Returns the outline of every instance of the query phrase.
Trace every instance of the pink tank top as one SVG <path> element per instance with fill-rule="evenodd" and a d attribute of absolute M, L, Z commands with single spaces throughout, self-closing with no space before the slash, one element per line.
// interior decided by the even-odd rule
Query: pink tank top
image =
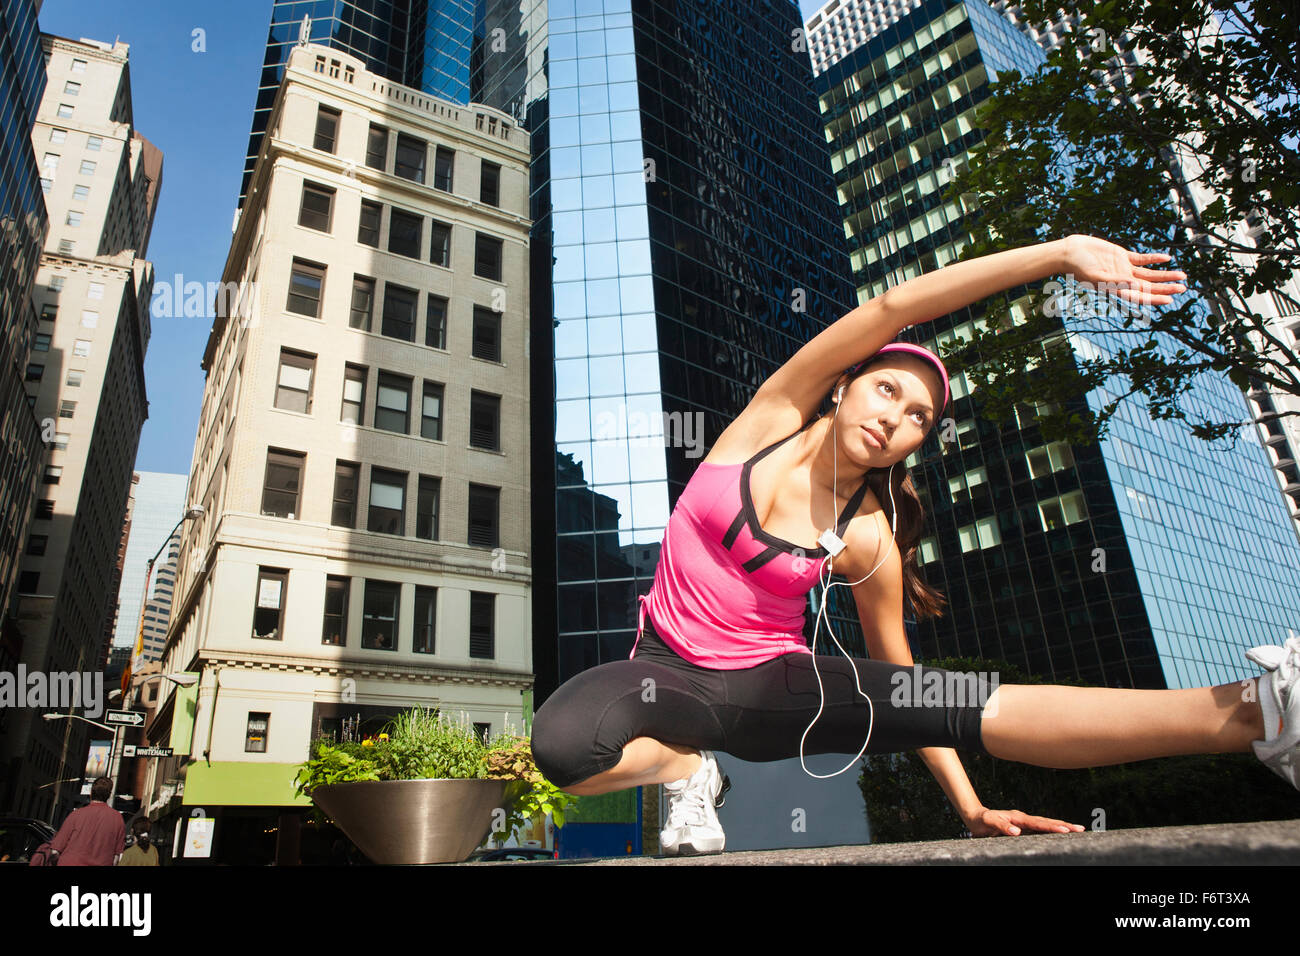
<path fill-rule="evenodd" d="M 724 670 L 748 668 L 790 652 L 811 653 L 803 635 L 807 592 L 817 583 L 825 548 L 803 548 L 766 533 L 759 525 L 748 483 L 753 464 L 811 425 L 815 418 L 794 434 L 763 449 L 743 464 L 700 463 L 677 501 L 666 526 L 652 588 L 640 598 L 638 643 L 648 610 L 655 630 L 678 655 L 699 666 Z M 865 480 L 838 518 L 837 533 L 842 537 L 868 489 Z"/>

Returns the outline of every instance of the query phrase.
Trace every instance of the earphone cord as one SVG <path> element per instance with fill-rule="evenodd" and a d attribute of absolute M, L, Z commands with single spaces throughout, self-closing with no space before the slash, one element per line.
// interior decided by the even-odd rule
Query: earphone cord
<path fill-rule="evenodd" d="M 865 752 L 868 746 L 874 722 L 874 706 L 868 696 L 861 689 L 856 664 L 839 643 L 827 617 L 826 626 L 831 639 L 853 668 L 856 693 L 868 702 L 869 716 L 867 735 L 861 749 L 843 768 L 830 774 L 817 774 L 808 770 L 805 762 L 804 743 L 808 734 L 822 714 L 824 707 L 824 689 L 817 666 L 816 642 L 822 621 L 826 616 L 827 596 L 830 588 L 836 586 L 856 586 L 871 577 L 883 564 L 890 554 L 889 548 L 868 574 L 858 581 L 850 583 L 829 581 L 833 570 L 833 555 L 828 554 L 819 571 L 819 581 L 822 585 L 823 591 L 814 631 L 812 654 L 812 662 L 819 689 L 819 707 L 817 713 L 802 735 L 800 743 L 800 754 L 801 766 L 806 774 L 817 779 L 828 779 L 849 770 Z M 891 511 L 891 549 L 896 546 L 897 513 L 894 498 L 892 482 L 893 464 L 888 477 Z M 833 488 L 837 486 L 837 444 L 833 461 Z M 837 423 L 838 403 L 833 420 L 833 428 Z"/>

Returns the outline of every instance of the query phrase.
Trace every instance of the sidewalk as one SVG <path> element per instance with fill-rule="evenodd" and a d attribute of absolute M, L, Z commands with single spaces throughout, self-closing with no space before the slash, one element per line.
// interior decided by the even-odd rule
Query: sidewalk
<path fill-rule="evenodd" d="M 677 858 L 627 857 L 581 860 L 543 861 L 534 865 L 657 866 L 762 865 L 1072 865 L 1168 865 L 1191 866 L 1220 865 L 1297 865 L 1300 861 L 1300 819 L 1293 820 L 1199 826 L 1162 827 L 1065 834 L 1025 834 L 1021 836 L 908 843 L 736 852 L 710 856 Z"/>

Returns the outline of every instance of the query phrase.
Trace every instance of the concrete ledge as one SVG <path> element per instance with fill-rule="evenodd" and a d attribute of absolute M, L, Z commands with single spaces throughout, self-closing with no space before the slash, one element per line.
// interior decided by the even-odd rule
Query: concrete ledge
<path fill-rule="evenodd" d="M 623 857 L 588 860 L 544 861 L 528 865 L 663 866 L 772 865 L 1032 865 L 1113 866 L 1117 865 L 1164 866 L 1294 866 L 1300 863 L 1300 819 L 1230 824 L 1145 828 L 1064 834 L 1024 834 L 1020 836 L 923 842 L 739 852 L 683 858 Z"/>

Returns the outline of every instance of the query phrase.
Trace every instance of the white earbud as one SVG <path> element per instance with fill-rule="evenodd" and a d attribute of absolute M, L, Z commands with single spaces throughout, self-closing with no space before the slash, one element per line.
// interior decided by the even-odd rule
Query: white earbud
<path fill-rule="evenodd" d="M 844 390 L 844 386 L 840 386 L 838 391 L 836 395 L 836 401 L 838 401 L 842 396 Z"/>

